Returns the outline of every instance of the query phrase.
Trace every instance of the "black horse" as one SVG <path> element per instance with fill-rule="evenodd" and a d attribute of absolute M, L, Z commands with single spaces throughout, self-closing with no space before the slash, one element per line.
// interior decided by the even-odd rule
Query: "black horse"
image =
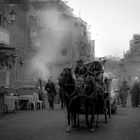
<path fill-rule="evenodd" d="M 101 112 L 103 104 L 102 105 L 103 101 L 102 90 L 98 87 L 96 81 L 95 83 L 95 78 L 90 78 L 92 79 L 88 79 L 85 83 L 84 94 L 85 98 L 84 96 L 85 113 L 86 123 L 88 127 L 89 127 L 91 131 L 94 131 L 95 130 L 93 126 L 93 125 L 95 118 L 95 114 L 97 114 L 96 125 L 97 127 L 98 125 L 99 114 L 101 113 Z M 88 115 L 90 114 L 91 117 L 90 122 L 89 124 Z"/>
<path fill-rule="evenodd" d="M 64 96 L 64 90 L 62 86 L 60 86 L 59 92 L 59 96 L 61 104 L 61 109 L 64 109 L 65 105 Z"/>
<path fill-rule="evenodd" d="M 76 116 L 79 112 L 80 108 L 80 99 L 77 91 L 75 86 L 75 82 L 71 69 L 67 68 L 64 68 L 63 73 L 62 71 L 61 78 L 59 80 L 59 84 L 61 88 L 62 86 L 64 93 L 64 98 L 67 111 L 68 125 L 68 127 L 66 131 L 69 132 L 70 132 L 70 126 L 72 120 L 74 124 L 73 125 L 74 128 L 76 125 Z M 78 122 L 79 124 L 79 119 Z"/>
<path fill-rule="evenodd" d="M 101 107 L 101 101 L 102 97 L 101 95 L 101 91 L 96 84 L 96 83 L 93 79 L 89 79 L 84 82 L 84 87 L 82 96 L 79 88 L 76 84 L 74 79 L 73 76 L 71 69 L 67 68 L 66 67 L 63 71 L 59 80 L 59 84 L 62 88 L 63 86 L 64 94 L 64 98 L 66 106 L 67 111 L 68 125 L 67 132 L 71 131 L 70 130 L 70 123 L 72 119 L 74 123 L 74 128 L 76 125 L 76 120 L 78 120 L 78 125 L 79 127 L 79 114 L 85 114 L 86 122 L 87 126 L 89 127 L 91 131 L 94 131 L 93 124 L 95 113 L 95 111 L 96 107 L 98 111 L 97 114 L 97 121 L 96 121 L 98 124 L 98 118 L 100 111 Z M 89 113 L 91 115 L 91 119 L 89 124 L 88 117 Z M 81 104 L 82 105 L 84 106 L 84 110 L 82 110 L 84 112 L 81 112 Z M 78 117 L 76 117 L 77 115 Z"/>
<path fill-rule="evenodd" d="M 85 82 L 85 87 L 84 91 L 85 99 L 85 109 L 86 123 L 91 129 L 91 131 L 94 131 L 93 124 L 94 119 L 95 121 L 95 114 L 97 114 L 96 125 L 96 127 L 98 127 L 99 117 L 100 114 L 104 114 L 105 118 L 105 121 L 103 122 L 107 123 L 107 115 L 108 113 L 110 119 L 111 117 L 111 110 L 110 106 L 109 91 L 107 90 L 108 92 L 105 91 L 105 85 L 109 86 L 109 79 L 106 79 L 106 83 L 103 78 L 104 78 L 102 73 L 99 74 L 101 75 L 95 76 L 87 80 L 87 82 Z M 91 116 L 91 121 L 89 125 L 88 118 L 88 114 L 92 115 Z"/>

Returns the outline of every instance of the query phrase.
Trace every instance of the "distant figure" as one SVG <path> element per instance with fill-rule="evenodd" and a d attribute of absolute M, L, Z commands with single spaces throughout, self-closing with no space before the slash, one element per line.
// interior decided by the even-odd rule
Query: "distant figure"
<path fill-rule="evenodd" d="M 131 95 L 132 107 L 137 107 L 139 102 L 140 86 L 140 84 L 139 80 L 135 78 L 135 80 L 130 91 Z"/>
<path fill-rule="evenodd" d="M 123 81 L 121 87 L 120 85 L 119 93 L 119 97 L 121 101 L 122 107 L 125 107 L 127 103 L 127 97 L 129 88 L 127 84 L 127 81 Z"/>
<path fill-rule="evenodd" d="M 77 79 L 79 76 L 85 77 L 87 73 L 87 69 L 85 65 L 84 64 L 82 59 L 80 59 L 77 61 L 77 65 L 74 71 L 74 72 L 76 76 Z"/>
<path fill-rule="evenodd" d="M 55 84 L 50 80 L 52 79 L 48 79 L 48 81 L 45 86 L 45 90 L 47 91 L 48 95 L 48 100 L 50 109 L 54 109 L 54 98 L 56 94 Z"/>

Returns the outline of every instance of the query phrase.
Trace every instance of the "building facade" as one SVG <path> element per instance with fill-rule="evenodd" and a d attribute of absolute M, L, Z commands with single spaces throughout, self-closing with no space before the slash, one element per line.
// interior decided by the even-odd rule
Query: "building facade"
<path fill-rule="evenodd" d="M 26 63 L 24 60 L 25 57 L 26 59 L 26 50 L 29 50 L 29 30 L 28 21 L 29 23 L 28 14 L 28 10 L 29 12 L 28 5 L 28 0 L 21 1 L 21 0 L 14 1 L 12 0 L 5 0 L 4 11 L 5 16 L 9 16 L 8 15 L 9 12 L 12 8 L 16 14 L 16 18 L 14 23 L 12 25 L 7 23 L 5 23 L 5 28 L 9 31 L 10 35 L 10 47 L 12 47 L 16 49 L 16 53 L 17 57 L 16 58 L 16 62 L 13 67 L 10 71 L 10 83 L 8 83 L 12 86 L 15 86 L 24 84 L 26 82 L 25 80 L 26 70 L 25 72 L 26 67 Z"/>
<path fill-rule="evenodd" d="M 130 40 L 130 47 L 128 51 L 124 54 L 124 59 L 122 59 L 122 63 L 124 68 L 126 72 L 125 71 L 125 76 L 128 77 L 133 78 L 137 76 L 140 77 L 140 34 L 135 34 L 134 33 L 133 38 L 134 39 Z"/>
<path fill-rule="evenodd" d="M 89 61 L 91 58 L 91 38 L 87 31 L 87 23 L 80 18 L 75 17 L 73 14 L 73 9 L 63 2 L 59 0 L 59 1 L 53 0 L 55 1 L 40 1 L 36 0 L 38 1 L 32 1 L 30 7 L 30 11 L 32 19 L 31 30 L 32 41 L 31 42 L 33 48 L 36 48 L 41 47 L 37 50 L 43 49 L 41 50 L 46 50 L 46 55 L 47 57 L 43 56 L 47 60 L 51 53 L 51 62 L 46 61 L 48 62 L 45 63 L 50 63 L 46 66 L 48 70 L 50 72 L 49 75 L 53 75 L 57 79 L 64 67 L 69 66 L 74 67 L 76 63 L 75 61 L 81 58 L 85 61 Z M 48 55 L 47 51 L 50 51 Z"/>
<path fill-rule="evenodd" d="M 74 67 L 76 63 L 74 62 L 80 58 L 84 59 L 85 62 L 89 60 L 94 57 L 92 52 L 94 47 L 91 42 L 91 38 L 87 23 L 80 18 L 73 16 L 73 9 L 64 2 L 60 0 L 27 0 L 5 0 L 5 4 L 3 0 L 3 6 L 0 2 L 0 13 L 2 12 L 0 17 L 5 16 L 7 17 L 12 8 L 16 14 L 16 18 L 15 23 L 11 25 L 4 22 L 2 17 L 1 20 L 1 24 L 5 30 L 10 35 L 9 40 L 9 46 L 12 48 L 16 48 L 16 62 L 13 66 L 8 72 L 7 77 L 7 85 L 11 85 L 15 86 L 29 84 L 34 84 L 38 78 L 46 79 L 50 75 L 57 79 L 64 67 L 68 65 Z M 4 75 L 3 70 L 0 75 Z M 3 77 L 0 79 L 4 79 L 4 76 Z"/>
<path fill-rule="evenodd" d="M 6 15 L 5 12 L 5 2 L 6 1 L 2 0 L 0 2 L 0 86 L 9 86 L 10 84 L 10 73 L 14 63 L 16 57 L 15 54 L 15 48 L 13 47 L 11 47 L 11 43 L 10 38 L 11 36 L 9 31 L 5 26 L 7 23 L 8 25 L 8 20 L 11 20 L 12 15 L 11 12 Z"/>

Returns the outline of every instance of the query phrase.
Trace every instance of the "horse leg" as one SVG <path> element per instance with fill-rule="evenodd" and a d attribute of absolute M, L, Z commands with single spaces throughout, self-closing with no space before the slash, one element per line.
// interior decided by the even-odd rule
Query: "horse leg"
<path fill-rule="evenodd" d="M 97 113 L 96 126 L 97 127 L 99 127 L 99 113 Z"/>
<path fill-rule="evenodd" d="M 77 126 L 79 129 L 80 125 L 79 114 L 78 112 L 77 116 L 78 122 Z"/>
<path fill-rule="evenodd" d="M 107 105 L 108 107 L 107 106 L 108 109 L 108 114 L 110 119 L 111 117 L 111 105 L 109 100 Z"/>
<path fill-rule="evenodd" d="M 99 115 L 102 110 L 102 108 L 101 101 L 97 101 L 97 102 L 96 106 L 98 110 L 97 111 L 96 126 L 97 127 L 99 127 Z M 95 109 L 96 109 L 96 108 L 95 107 Z"/>
<path fill-rule="evenodd" d="M 64 103 L 62 98 L 61 101 L 61 108 L 64 109 Z"/>
<path fill-rule="evenodd" d="M 73 113 L 72 115 L 74 124 L 73 122 L 73 128 L 77 127 L 76 126 L 76 113 Z"/>
<path fill-rule="evenodd" d="M 87 127 L 89 127 L 88 116 L 88 105 L 86 103 L 85 108 L 85 115 L 86 123 Z"/>
<path fill-rule="evenodd" d="M 93 124 L 95 113 L 95 106 L 96 108 L 95 104 L 92 108 L 91 106 L 91 117 L 90 128 L 91 126 L 90 131 L 92 132 L 96 131 L 95 130 L 93 126 Z"/>
<path fill-rule="evenodd" d="M 62 97 L 60 97 L 61 107 L 62 110 L 63 108 L 63 102 Z"/>
<path fill-rule="evenodd" d="M 105 113 L 104 111 L 105 119 L 105 123 L 107 123 L 107 112 L 105 107 Z"/>
<path fill-rule="evenodd" d="M 68 122 L 68 126 L 66 130 L 66 132 L 71 132 L 70 125 L 70 113 L 71 112 L 67 111 L 67 116 Z"/>
<path fill-rule="evenodd" d="M 105 98 L 104 103 L 104 111 L 105 119 L 105 123 L 107 123 L 107 102 Z"/>
<path fill-rule="evenodd" d="M 85 113 L 86 123 L 87 127 L 89 127 L 88 117 L 88 113 L 87 112 Z"/>

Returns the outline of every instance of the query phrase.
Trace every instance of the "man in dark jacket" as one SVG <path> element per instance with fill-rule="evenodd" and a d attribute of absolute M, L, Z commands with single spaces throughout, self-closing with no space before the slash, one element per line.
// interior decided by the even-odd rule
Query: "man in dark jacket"
<path fill-rule="evenodd" d="M 123 81 L 121 86 L 119 90 L 119 95 L 122 105 L 122 107 L 125 107 L 127 103 L 127 98 L 129 87 L 127 83 L 127 81 Z"/>
<path fill-rule="evenodd" d="M 82 77 L 86 76 L 87 72 L 87 69 L 85 65 L 84 64 L 82 59 L 80 59 L 77 61 L 77 65 L 74 71 L 74 72 L 76 76 L 77 79 L 79 76 L 84 76 Z"/>
<path fill-rule="evenodd" d="M 50 108 L 51 109 L 55 108 L 54 107 L 54 98 L 56 94 L 55 84 L 53 83 L 51 79 L 48 79 L 48 81 L 45 86 L 45 90 L 47 91 L 48 95 L 48 100 Z"/>

